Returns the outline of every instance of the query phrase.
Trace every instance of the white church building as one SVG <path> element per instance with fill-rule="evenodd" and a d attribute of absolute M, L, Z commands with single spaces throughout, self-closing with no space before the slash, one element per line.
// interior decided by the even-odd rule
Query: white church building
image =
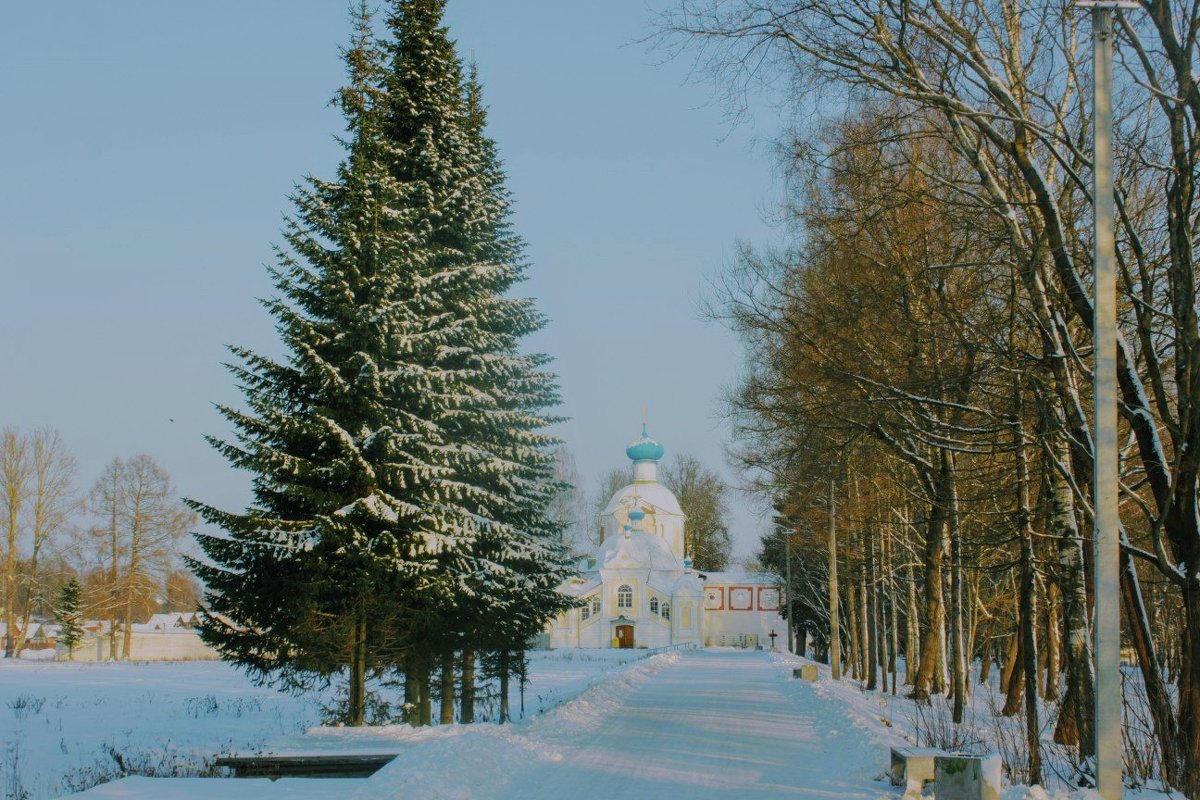
<path fill-rule="evenodd" d="M 644 425 L 641 437 L 630 443 L 625 452 L 632 462 L 632 481 L 613 495 L 602 513 L 602 541 L 595 553 L 579 560 L 579 575 L 563 584 L 559 590 L 582 601 L 581 607 L 560 614 L 547 626 L 551 648 L 653 648 L 690 642 L 701 646 L 780 647 L 786 642 L 786 622 L 780 617 L 781 589 L 778 577 L 767 573 L 697 572 L 684 549 L 686 518 L 675 495 L 657 480 L 657 466 L 665 451 L 661 444 L 648 436 Z"/>

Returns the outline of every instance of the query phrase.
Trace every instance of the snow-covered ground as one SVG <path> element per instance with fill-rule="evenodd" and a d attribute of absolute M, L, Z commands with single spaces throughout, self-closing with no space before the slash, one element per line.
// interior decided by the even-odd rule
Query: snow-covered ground
<path fill-rule="evenodd" d="M 635 665 L 544 716 L 504 729 L 488 728 L 433 731 L 364 784 L 353 797 L 362 800 L 397 800 L 414 797 L 465 800 L 659 800 L 730 800 L 746 798 L 838 798 L 842 800 L 871 800 L 896 794 L 875 779 L 882 774 L 883 760 L 864 730 L 847 723 L 836 703 L 797 692 L 790 675 L 763 652 L 711 649 L 660 655 Z"/>
<path fill-rule="evenodd" d="M 906 687 L 900 686 L 895 697 L 889 691 L 867 692 L 855 679 L 832 681 L 827 665 L 819 664 L 820 680 L 814 683 L 792 682 L 791 691 L 802 703 L 806 694 L 820 699 L 838 710 L 838 718 L 831 724 L 857 727 L 871 740 L 873 751 L 886 754 L 893 745 L 935 746 L 966 752 L 1001 752 L 1009 760 L 1023 764 L 1025 760 L 1023 741 L 1023 716 L 999 717 L 994 711 L 1003 705 L 995 673 L 990 684 L 973 686 L 962 728 L 951 725 L 949 703 L 942 697 L 935 698 L 931 706 L 920 706 L 903 696 Z M 1043 721 L 1044 787 L 1009 786 L 1014 782 L 1006 777 L 1003 800 L 1099 800 L 1099 795 L 1090 790 L 1075 789 L 1067 783 L 1069 768 L 1065 754 L 1052 741 L 1051 716 Z M 1130 800 L 1162 800 L 1171 796 L 1152 787 L 1126 790 L 1124 796 Z M 814 662 L 785 654 L 771 654 L 772 661 L 790 670 L 793 666 Z"/>
<path fill-rule="evenodd" d="M 171 776 L 203 775 L 215 755 L 239 751 L 256 751 L 274 742 L 285 743 L 322 721 L 322 704 L 332 703 L 332 692 L 296 697 L 251 684 L 241 672 L 221 662 L 134 663 L 55 663 L 0 660 L 0 797 L 18 800 L 43 800 L 77 792 L 128 773 Z M 644 651 L 544 651 L 531 654 L 530 682 L 525 693 L 525 715 L 530 716 L 564 702 L 629 662 L 646 656 Z M 511 702 L 514 716 L 521 717 L 521 699 L 514 684 Z M 484 700 L 480 711 L 494 714 L 495 702 Z"/>
<path fill-rule="evenodd" d="M 319 797 L 334 800 L 606 800 L 729 800 L 747 798 L 810 798 L 814 800 L 898 800 L 901 792 L 885 782 L 889 746 L 921 740 L 920 728 L 940 727 L 936 710 L 918 713 L 911 700 L 862 690 L 854 680 L 831 681 L 824 666 L 816 683 L 791 679 L 791 668 L 803 659 L 771 653 L 712 649 L 671 652 L 626 664 L 620 651 L 563 651 L 535 656 L 526 719 L 509 726 L 478 724 L 414 729 L 402 726 L 371 730 L 321 729 L 303 737 L 265 735 L 287 750 L 301 743 L 307 750 L 384 749 L 399 755 L 369 780 L 284 779 L 276 782 L 209 778 L 132 778 L 90 790 L 87 800 L 197 800 L 216 796 L 228 800 L 306 800 Z M 1072 790 L 1056 780 L 1048 791 L 1010 786 L 1003 800 L 1094 800 L 1094 792 Z M 198 716 L 175 715 L 176 725 L 245 734 L 234 713 L 196 724 Z M 991 709 L 974 708 L 967 735 L 985 737 L 974 744 L 992 750 L 984 718 Z M 146 719 L 164 718 L 166 704 L 155 702 Z M 973 695 L 973 704 L 987 703 L 988 690 L 981 686 Z M 1143 789 L 1125 796 L 1148 799 L 1165 797 Z M 170 728 L 169 719 L 151 722 L 159 731 Z M 158 700 L 159 690 L 141 689 Z M 192 742 L 204 738 L 196 729 Z"/>
<path fill-rule="evenodd" d="M 879 781 L 886 759 L 864 730 L 849 723 L 835 701 L 823 699 L 789 679 L 790 671 L 762 652 L 711 649 L 665 653 L 631 665 L 610 675 L 571 701 L 527 721 L 509 726 L 475 725 L 415 730 L 401 727 L 372 733 L 373 740 L 390 736 L 400 751 L 396 759 L 369 779 L 336 787 L 318 780 L 282 780 L 268 785 L 234 781 L 233 794 L 214 788 L 215 780 L 164 781 L 130 780 L 90 791 L 89 800 L 124 798 L 181 800 L 205 797 L 307 798 L 324 789 L 324 796 L 341 800 L 601 800 L 729 800 L 745 798 L 813 798 L 863 800 L 897 796 L 890 786 Z"/>

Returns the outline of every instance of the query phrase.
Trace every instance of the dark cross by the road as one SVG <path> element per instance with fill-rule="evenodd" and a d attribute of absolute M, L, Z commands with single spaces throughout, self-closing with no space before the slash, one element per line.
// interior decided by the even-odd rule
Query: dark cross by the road
<path fill-rule="evenodd" d="M 769 637 L 771 641 L 771 647 L 773 651 L 775 647 L 775 640 L 777 636 L 776 632 L 772 629 L 770 633 L 769 632 Z"/>

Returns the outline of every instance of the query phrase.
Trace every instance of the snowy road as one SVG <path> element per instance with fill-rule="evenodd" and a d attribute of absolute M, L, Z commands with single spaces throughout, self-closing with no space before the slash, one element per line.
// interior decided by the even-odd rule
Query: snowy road
<path fill-rule="evenodd" d="M 490 743 L 459 741 L 448 750 L 398 760 L 371 779 L 357 797 L 363 800 L 394 800 L 416 796 L 484 800 L 725 800 L 753 798 L 794 798 L 868 800 L 894 796 L 887 784 L 874 780 L 883 770 L 885 750 L 852 725 L 837 702 L 817 695 L 809 684 L 789 679 L 790 669 L 764 653 L 701 649 L 667 657 L 665 664 L 625 681 L 609 681 L 528 726 L 511 726 Z"/>
<path fill-rule="evenodd" d="M 394 761 L 367 780 L 284 779 L 276 782 L 197 778 L 171 779 L 132 778 L 98 787 L 87 794 L 88 800 L 249 800 L 308 800 L 319 797 L 337 800 L 859 800 L 899 797 L 887 784 L 875 780 L 883 771 L 887 748 L 851 720 L 857 718 L 844 703 L 804 682 L 790 679 L 790 663 L 766 653 L 726 650 L 695 650 L 657 656 L 625 666 L 558 707 L 513 725 L 476 724 L 375 730 L 374 739 L 392 737 L 399 753 Z"/>
<path fill-rule="evenodd" d="M 633 690 L 603 723 L 556 762 L 545 763 L 497 798 L 525 800 L 531 796 L 577 800 L 629 800 L 645 798 L 879 798 L 882 787 L 870 779 L 878 770 L 879 754 L 840 724 L 832 726 L 829 702 L 807 692 L 784 691 L 810 688 L 784 682 L 785 669 L 771 663 L 765 654 L 721 651 L 692 651 Z"/>

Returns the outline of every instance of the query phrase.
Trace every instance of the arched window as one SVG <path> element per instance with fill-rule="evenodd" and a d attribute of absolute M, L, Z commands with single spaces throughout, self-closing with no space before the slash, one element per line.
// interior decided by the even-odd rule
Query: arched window
<path fill-rule="evenodd" d="M 659 603 L 658 598 L 652 597 L 650 600 L 649 605 L 651 613 L 658 614 L 659 612 Z"/>
<path fill-rule="evenodd" d="M 617 605 L 618 609 L 632 609 L 633 603 L 633 593 L 630 585 L 621 585 L 617 591 Z"/>
<path fill-rule="evenodd" d="M 661 607 L 661 614 L 664 619 L 670 620 L 670 605 L 667 603 L 663 603 Z"/>

